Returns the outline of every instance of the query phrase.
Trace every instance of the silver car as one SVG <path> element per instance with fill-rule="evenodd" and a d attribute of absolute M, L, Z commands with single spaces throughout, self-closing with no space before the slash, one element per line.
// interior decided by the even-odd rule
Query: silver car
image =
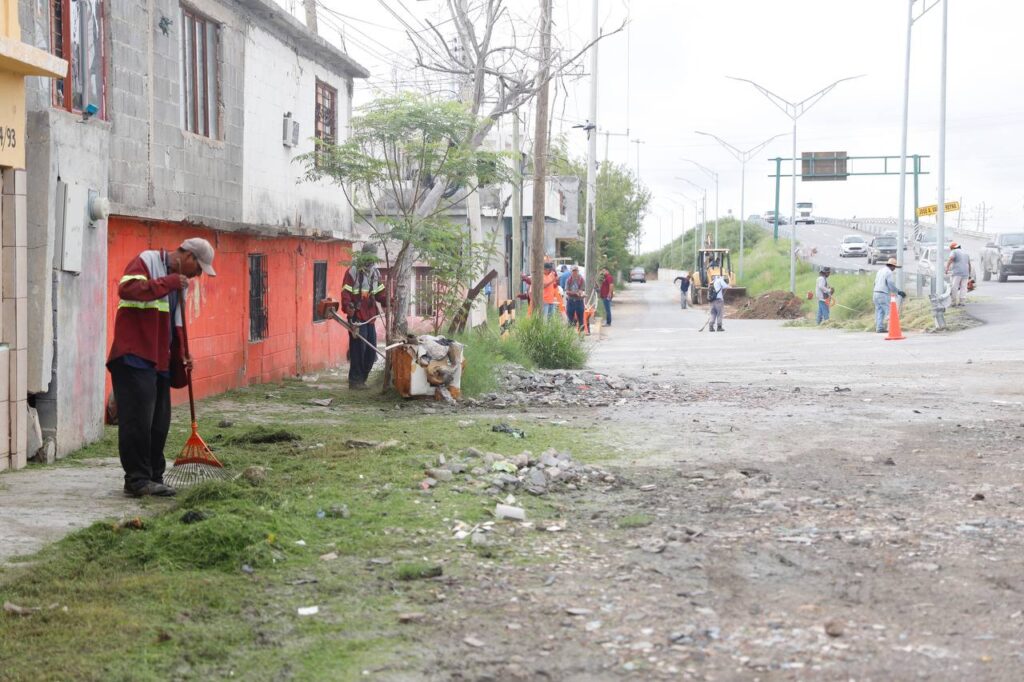
<path fill-rule="evenodd" d="M 855 257 L 866 256 L 868 251 L 868 246 L 864 238 L 858 235 L 847 235 L 843 240 L 840 246 L 839 253 L 839 257 Z"/>

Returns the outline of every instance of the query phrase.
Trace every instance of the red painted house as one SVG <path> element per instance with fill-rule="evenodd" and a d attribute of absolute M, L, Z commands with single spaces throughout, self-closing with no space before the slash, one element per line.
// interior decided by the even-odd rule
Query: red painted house
<path fill-rule="evenodd" d="M 314 149 L 314 139 L 342 141 L 349 126 L 354 80 L 370 74 L 344 52 L 315 35 L 272 0 L 194 0 L 162 4 L 160 22 L 136 0 L 51 0 L 44 11 L 23 14 L 22 39 L 70 61 L 69 76 L 52 84 L 38 78 L 27 91 L 28 244 L 27 401 L 51 450 L 61 457 L 100 436 L 109 383 L 105 366 L 117 303 L 117 284 L 127 263 L 144 249 L 177 247 L 185 237 L 202 236 L 215 245 L 217 278 L 202 278 L 190 293 L 189 323 L 197 393 L 199 397 L 345 363 L 347 337 L 338 325 L 314 319 L 314 299 L 327 294 L 337 298 L 354 235 L 351 211 L 341 189 L 328 183 L 306 183 L 297 156 Z"/>

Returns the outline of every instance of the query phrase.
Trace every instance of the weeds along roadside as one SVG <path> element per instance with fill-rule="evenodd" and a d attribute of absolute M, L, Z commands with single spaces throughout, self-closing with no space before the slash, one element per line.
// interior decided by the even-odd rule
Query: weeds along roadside
<path fill-rule="evenodd" d="M 363 668 L 409 644 L 396 614 L 415 610 L 443 584 L 412 581 L 425 565 L 442 567 L 444 576 L 457 577 L 477 550 L 452 541 L 449 526 L 455 518 L 471 524 L 490 519 L 496 498 L 449 484 L 424 493 L 416 486 L 438 455 L 470 447 L 511 455 L 526 449 L 539 452 L 551 446 L 581 455 L 582 431 L 572 425 L 528 424 L 523 441 L 489 430 L 493 420 L 470 412 L 422 414 L 419 408 L 401 409 L 382 397 L 361 393 L 355 400 L 337 383 L 294 381 L 245 389 L 201 403 L 200 417 L 208 443 L 232 471 L 262 466 L 265 478 L 196 488 L 171 501 L 147 500 L 141 530 L 112 521 L 97 523 L 44 550 L 23 566 L 0 569 L 0 600 L 45 608 L 29 617 L 0 616 L 0 639 L 22 644 L 6 649 L 3 679 L 168 679 L 173 677 L 265 679 L 285 670 L 308 679 L 356 679 Z M 558 518 L 557 502 L 548 498 L 516 495 L 531 519 Z M 116 431 L 110 428 L 101 442 L 58 466 L 81 466 L 83 458 L 116 453 Z M 260 427 L 286 430 L 294 438 L 276 443 L 253 443 L 247 436 Z M 178 409 L 168 451 L 185 441 L 187 415 Z M 359 449 L 346 444 L 353 439 L 396 442 L 382 449 Z M 488 547 L 493 557 L 521 560 L 510 548 Z M 338 397 L 331 409 L 309 405 L 310 398 Z M 298 607 L 319 606 L 317 617 L 298 617 Z M 190 523 L 182 521 L 190 511 L 203 517 Z"/>

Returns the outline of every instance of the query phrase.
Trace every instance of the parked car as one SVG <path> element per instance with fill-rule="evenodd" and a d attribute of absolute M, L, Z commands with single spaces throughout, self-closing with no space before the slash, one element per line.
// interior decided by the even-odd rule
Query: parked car
<path fill-rule="evenodd" d="M 918 273 L 918 277 L 929 278 L 933 277 L 935 270 L 936 246 L 933 245 L 923 248 L 917 265 Z M 948 247 L 943 250 L 943 276 L 945 276 L 944 269 L 944 264 L 948 258 L 949 252 Z"/>
<path fill-rule="evenodd" d="M 866 256 L 868 252 L 868 246 L 864 238 L 858 235 L 847 235 L 843 240 L 840 246 L 839 253 L 839 257 L 853 257 Z"/>
<path fill-rule="evenodd" d="M 898 239 L 898 230 L 890 230 L 882 233 L 882 237 L 890 237 L 894 239 Z M 903 250 L 906 250 L 909 244 L 910 240 L 909 230 L 905 230 L 903 247 Z"/>
<path fill-rule="evenodd" d="M 646 283 L 646 273 L 645 268 L 637 266 L 631 269 L 629 275 L 629 282 L 635 282 Z"/>
<path fill-rule="evenodd" d="M 914 236 L 914 254 L 916 258 L 920 258 L 924 250 L 930 247 L 935 247 L 937 238 L 935 228 L 930 228 L 921 227 Z"/>
<path fill-rule="evenodd" d="M 873 238 L 868 246 L 867 254 L 868 264 L 873 264 L 885 261 L 893 257 L 897 257 L 897 240 L 895 237 L 879 236 Z"/>
<path fill-rule="evenodd" d="M 981 256 L 982 279 L 988 282 L 994 274 L 1000 282 L 1006 282 L 1009 276 L 1024 276 L 1024 233 L 1005 233 L 997 236 L 995 240 L 986 244 Z"/>

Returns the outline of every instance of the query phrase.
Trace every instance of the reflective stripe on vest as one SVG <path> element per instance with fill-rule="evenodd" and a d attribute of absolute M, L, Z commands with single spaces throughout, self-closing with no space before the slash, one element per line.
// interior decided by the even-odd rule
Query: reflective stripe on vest
<path fill-rule="evenodd" d="M 145 281 L 148 280 L 148 277 L 141 275 L 125 275 L 120 279 L 119 284 L 122 284 L 129 281 L 137 280 L 141 280 Z"/>
<path fill-rule="evenodd" d="M 144 301 L 133 301 L 121 299 L 117 308 L 151 309 L 155 309 L 161 312 L 170 313 L 170 304 L 168 300 Z"/>

